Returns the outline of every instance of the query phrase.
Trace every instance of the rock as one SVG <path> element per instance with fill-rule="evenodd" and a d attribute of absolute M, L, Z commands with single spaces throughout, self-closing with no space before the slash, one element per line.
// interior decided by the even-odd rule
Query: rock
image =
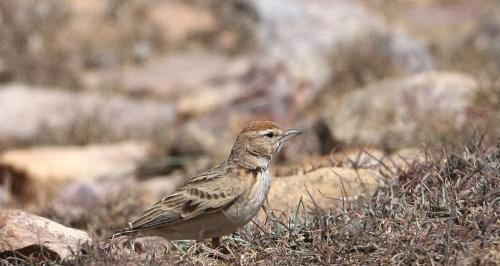
<path fill-rule="evenodd" d="M 155 37 L 165 41 L 166 44 L 172 47 L 184 45 L 189 41 L 189 38 L 202 33 L 208 34 L 216 31 L 216 19 L 213 14 L 204 9 L 195 6 L 195 5 L 188 3 L 176 1 L 162 1 L 151 8 L 145 19 L 145 30 L 146 30 L 156 35 Z"/>
<path fill-rule="evenodd" d="M 236 136 L 244 125 L 253 120 L 272 120 L 284 126 L 292 126 L 290 122 L 298 111 L 295 104 L 298 98 L 294 94 L 292 80 L 288 71 L 276 62 L 271 61 L 257 63 L 241 75 L 226 79 L 221 79 L 216 83 L 202 87 L 180 98 L 177 105 L 180 114 L 186 117 L 191 117 L 192 119 L 180 127 L 177 135 L 174 139 L 174 154 L 199 153 L 208 152 L 220 159 L 228 155 Z"/>
<path fill-rule="evenodd" d="M 13 77 L 12 71 L 9 68 L 4 61 L 5 60 L 0 59 L 0 83 L 7 82 L 11 81 Z"/>
<path fill-rule="evenodd" d="M 206 114 L 229 105 L 253 94 L 249 82 L 245 82 L 245 78 L 252 69 L 252 63 L 249 57 L 232 58 L 221 54 L 211 53 L 188 52 L 160 58 L 150 63 L 140 67 L 125 67 L 121 69 L 115 69 L 100 71 L 87 75 L 86 82 L 88 88 L 117 87 L 124 93 L 128 95 L 139 95 L 144 98 L 150 98 L 161 99 L 175 107 L 181 117 L 192 117 Z"/>
<path fill-rule="evenodd" d="M 398 171 L 406 171 L 412 163 L 420 163 L 425 161 L 425 153 L 419 149 L 415 148 L 406 148 L 390 153 L 384 152 L 380 150 L 372 148 L 364 148 L 362 149 L 355 149 L 336 152 L 330 156 L 330 160 L 337 161 L 339 166 L 351 168 L 378 169 L 384 171 L 388 177 L 395 176 Z"/>
<path fill-rule="evenodd" d="M 474 79 L 464 74 L 444 72 L 430 72 L 404 78 L 386 81 L 357 90 L 342 97 L 336 102 L 325 102 L 323 106 L 324 116 L 334 136 L 343 141 L 350 143 L 364 143 L 386 148 L 395 148 L 410 145 L 419 145 L 420 141 L 427 140 L 432 141 L 451 132 L 463 129 L 466 125 L 468 108 L 473 105 L 474 97 L 479 85 Z"/>
<path fill-rule="evenodd" d="M 4 186 L 0 186 L 0 208 L 4 208 L 3 207 L 8 205 L 11 201 L 11 191 L 6 188 L 8 187 Z"/>
<path fill-rule="evenodd" d="M 62 185 L 51 202 L 55 206 L 60 210 L 67 210 L 88 212 L 88 210 L 96 207 L 104 202 L 110 197 L 117 195 L 124 191 L 131 192 L 136 185 L 137 187 L 137 182 L 133 176 L 123 176 L 125 177 L 99 179 L 95 180 L 76 180 L 65 185 Z"/>
<path fill-rule="evenodd" d="M 384 165 L 379 169 L 386 177 L 393 178 L 402 172 L 406 172 L 411 169 L 414 164 L 425 163 L 428 159 L 427 155 L 423 150 L 415 148 L 404 148 L 393 153 L 389 156 L 384 157 L 382 161 Z"/>
<path fill-rule="evenodd" d="M 96 226 L 98 227 L 105 226 L 112 232 L 116 230 L 123 229 L 123 226 L 131 220 L 139 216 L 141 212 L 150 207 L 164 197 L 172 193 L 183 181 L 185 176 L 181 175 L 173 175 L 157 177 L 143 181 L 139 181 L 133 176 L 127 176 L 118 178 L 110 178 L 88 181 L 78 181 L 62 186 L 52 198 L 50 202 L 35 206 L 40 214 L 44 216 L 71 226 L 77 228 L 84 228 Z"/>
<path fill-rule="evenodd" d="M 355 169 L 335 167 L 322 167 L 306 173 L 274 178 L 272 186 L 267 198 L 269 207 L 273 210 L 279 213 L 285 213 L 298 205 L 301 200 L 306 208 L 313 208 L 317 206 L 323 208 L 332 208 L 338 205 L 343 200 L 350 201 L 362 196 L 369 196 L 373 195 L 379 186 L 381 180 L 377 171 L 368 169 Z"/>
<path fill-rule="evenodd" d="M 378 149 L 370 148 L 358 148 L 343 150 L 322 156 L 312 156 L 298 163 L 294 163 L 287 165 L 280 165 L 271 167 L 273 177 L 285 177 L 295 175 L 304 175 L 321 168 L 338 167 L 356 169 L 368 169 L 377 170 L 384 174 L 384 177 L 391 178 L 396 176 L 399 172 L 408 170 L 410 165 L 414 163 L 420 163 L 425 161 L 425 153 L 419 149 L 413 148 L 408 148 L 399 150 L 390 154 Z"/>
<path fill-rule="evenodd" d="M 357 148 L 339 151 L 332 154 L 333 159 L 339 163 L 339 166 L 350 168 L 363 168 L 378 169 L 384 161 L 389 155 L 385 153 L 381 150 L 372 148 L 361 148 L 357 149 Z"/>
<path fill-rule="evenodd" d="M 63 226 L 48 219 L 26 212 L 19 210 L 4 210 L 0 212 L 0 257 L 9 256 L 15 256 L 16 253 L 26 256 L 34 255 L 35 256 L 49 257 L 52 259 L 63 259 L 79 252 L 80 246 L 91 241 L 87 233 L 82 231 Z M 42 248 L 44 252 L 41 255 Z"/>
<path fill-rule="evenodd" d="M 85 79 L 86 87 L 98 88 L 103 87 L 121 88 L 127 93 L 170 99 L 180 91 L 199 96 L 196 100 L 203 102 L 196 109 L 205 112 L 202 107 L 210 109 L 217 97 L 213 100 L 214 95 L 226 98 L 236 94 L 227 83 L 241 82 L 241 77 L 254 67 L 271 62 L 290 73 L 289 78 L 294 90 L 295 102 L 300 103 L 299 110 L 317 97 L 317 91 L 333 80 L 336 86 L 343 77 L 356 75 L 360 72 L 367 72 L 365 76 L 371 76 L 385 68 L 391 68 L 396 72 L 404 74 L 424 71 L 432 68 L 432 60 L 427 50 L 414 39 L 402 33 L 396 32 L 388 26 L 381 15 L 365 6 L 358 1 L 288 0 L 269 0 L 249 1 L 234 0 L 221 3 L 217 1 L 207 1 L 206 5 L 211 5 L 216 18 L 241 30 L 241 38 L 255 39 L 257 48 L 235 57 L 230 57 L 211 52 L 198 53 L 188 52 L 184 54 L 162 57 L 143 66 L 127 67 L 90 73 Z M 196 106 L 190 96 L 186 103 L 180 103 L 181 109 L 190 109 Z M 388 73 L 375 74 L 380 80 Z M 243 84 L 246 94 L 252 90 Z M 229 93 L 215 93 L 223 90 Z M 266 77 L 266 72 L 258 71 Z M 252 17 L 251 22 L 245 17 Z M 192 113 L 191 109 L 185 113 Z M 189 93 L 192 88 L 196 89 Z"/>
<path fill-rule="evenodd" d="M 286 112 L 291 110 L 292 103 L 296 102 L 293 96 L 293 86 L 289 73 L 278 61 L 263 61 L 251 62 L 243 72 L 243 66 L 240 73 L 235 72 L 230 75 L 226 75 L 214 76 L 212 81 L 199 86 L 196 90 L 183 94 L 179 99 L 177 105 L 177 109 L 180 114 L 186 117 L 193 117 L 203 115 L 213 115 L 218 116 L 230 110 L 234 113 L 233 117 L 244 116 L 240 113 L 248 114 L 249 110 L 256 112 L 264 113 L 278 122 L 284 120 Z M 227 64 L 224 68 L 231 67 Z"/>
<path fill-rule="evenodd" d="M 82 93 L 32 87 L 16 84 L 0 86 L 0 104 L 2 108 L 0 115 L 0 141 L 4 141 L 0 145 L 12 145 L 16 143 L 50 142 L 65 143 L 82 143 L 117 140 L 127 138 L 151 138 L 160 132 L 166 132 L 175 117 L 175 112 L 173 106 L 151 101 L 133 100 L 118 96 L 109 97 L 95 93 L 88 92 Z"/>
<path fill-rule="evenodd" d="M 202 37 L 214 35 L 216 29 L 216 18 L 208 11 L 193 4 L 178 1 L 138 2 L 131 3 L 76 0 L 69 3 L 73 15 L 68 23 L 62 29 L 59 34 L 63 37 L 74 36 L 70 41 L 76 48 L 74 52 L 83 63 L 82 65 L 92 68 L 110 68 L 119 67 L 124 63 L 142 63 L 170 49 L 184 48 L 194 41 Z"/>
<path fill-rule="evenodd" d="M 364 5 L 359 1 L 325 0 L 260 0 L 258 1 L 233 1 L 236 6 L 245 6 L 246 13 L 252 14 L 256 22 L 250 26 L 256 40 L 258 49 L 267 57 L 276 58 L 286 64 L 297 79 L 310 83 L 311 87 L 316 89 L 320 88 L 333 79 L 338 83 L 344 68 L 352 72 L 377 72 L 381 69 L 392 68 L 396 72 L 404 74 L 425 71 L 431 69 L 433 64 L 430 54 L 419 42 L 403 33 L 396 32 L 388 26 L 381 15 Z M 239 23 L 241 8 L 235 8 L 235 23 Z M 345 53 L 354 56 L 355 60 L 344 57 Z"/>
<path fill-rule="evenodd" d="M 10 180 L 12 193 L 15 198 L 24 202 L 43 202 L 56 194 L 62 185 L 74 182 L 90 182 L 100 178 L 111 178 L 132 175 L 139 164 L 146 156 L 150 146 L 143 142 L 123 142 L 118 144 L 78 146 L 41 147 L 7 151 L 0 156 L 0 180 Z"/>
<path fill-rule="evenodd" d="M 271 167 L 272 175 L 274 177 L 284 177 L 298 175 L 304 175 L 321 168 L 336 167 L 340 166 L 342 163 L 342 161 L 338 160 L 334 157 L 330 155 L 324 156 L 312 156 L 300 162 L 292 163 L 285 165 L 277 165 Z"/>
<path fill-rule="evenodd" d="M 396 13 L 394 9 L 394 15 L 398 21 L 398 24 L 415 35 L 424 39 L 428 42 L 437 42 L 441 48 L 453 46 L 452 41 L 457 41 L 470 33 L 482 19 L 488 16 L 489 9 L 486 5 L 476 2 L 459 2 L 455 3 L 438 3 L 427 5 L 418 5 L 413 4 L 411 8 L 398 8 Z M 450 30 L 455 28 L 455 32 Z"/>
<path fill-rule="evenodd" d="M 187 94 L 193 93 L 208 86 L 218 84 L 222 81 L 236 79 L 248 72 L 251 66 L 251 59 L 247 57 L 230 57 L 217 53 L 187 52 L 164 56 L 142 66 L 129 66 L 118 69 L 114 69 L 92 72 L 86 75 L 86 87 L 91 88 L 116 87 L 128 95 L 141 95 L 145 97 L 160 98 L 167 100 L 174 101 Z"/>
<path fill-rule="evenodd" d="M 99 227 L 105 225 L 112 232 L 120 229 L 131 220 L 139 216 L 142 212 L 173 192 L 184 182 L 185 176 L 175 174 L 168 176 L 160 176 L 142 181 L 137 180 L 134 176 L 128 176 L 117 178 L 110 178 L 88 181 L 81 181 L 68 184 L 61 187 L 51 201 L 40 206 L 36 206 L 40 214 L 76 228 L 85 228 L 94 225 Z"/>
<path fill-rule="evenodd" d="M 427 47 L 432 47 L 434 56 L 438 60 L 442 69 L 459 69 L 466 72 L 475 74 L 487 72 L 494 77 L 500 68 L 500 22 L 498 16 L 500 9 L 498 2 L 488 1 L 483 2 L 471 1 L 457 1 L 445 2 L 435 1 L 428 4 L 408 3 L 394 4 L 387 9 L 387 5 L 381 9 L 389 15 L 398 26 L 424 42 Z"/>
<path fill-rule="evenodd" d="M 182 175 L 175 175 L 169 176 L 157 177 L 143 181 L 139 182 L 136 187 L 140 196 L 141 196 L 141 200 L 144 204 L 149 206 L 157 202 L 161 199 L 171 194 L 172 193 L 183 184 L 186 177 Z"/>
<path fill-rule="evenodd" d="M 167 131 L 174 134 L 173 146 L 169 149 L 174 154 L 193 154 L 222 152 L 227 155 L 239 130 L 251 120 L 260 119 L 272 120 L 284 124 L 292 119 L 298 111 L 297 102 L 302 100 L 302 105 L 307 105 L 300 95 L 294 95 L 292 79 L 289 72 L 278 62 L 270 60 L 254 61 L 252 57 L 242 57 L 232 58 L 220 54 L 191 52 L 178 55 L 174 55 L 163 58 L 142 68 L 131 68 L 124 70 L 123 79 L 119 78 L 122 74 L 115 72 L 116 75 L 100 73 L 99 77 L 91 78 L 97 83 L 88 86 L 95 87 L 105 86 L 106 82 L 113 83 L 117 80 L 121 80 L 124 92 L 131 95 L 139 94 L 146 98 L 161 99 L 175 107 L 179 123 L 175 130 Z M 108 77 L 110 81 L 103 81 Z M 229 149 L 223 151 L 222 147 Z"/>
<path fill-rule="evenodd" d="M 110 178 L 88 181 L 82 181 L 71 183 L 60 188 L 57 194 L 48 205 L 51 214 L 66 220 L 76 216 L 75 222 L 79 222 L 77 217 L 88 217 L 88 210 L 96 208 L 100 208 L 104 205 L 110 205 L 110 202 L 121 201 L 126 205 L 131 203 L 128 201 L 133 197 L 134 209 L 141 210 L 150 206 L 172 193 L 183 183 L 185 176 L 181 175 L 173 175 L 171 176 L 161 176 L 142 181 L 138 181 L 135 177 L 131 176 L 116 178 Z"/>

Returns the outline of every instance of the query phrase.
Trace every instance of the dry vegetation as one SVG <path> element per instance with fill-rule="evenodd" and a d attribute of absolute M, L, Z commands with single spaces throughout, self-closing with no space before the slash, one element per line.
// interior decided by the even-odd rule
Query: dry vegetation
<path fill-rule="evenodd" d="M 208 242 L 181 241 L 169 242 L 157 240 L 145 246 L 125 241 L 104 249 L 109 243 L 107 237 L 146 207 L 135 190 L 113 192 L 101 199 L 95 208 L 89 209 L 66 206 L 62 203 L 48 203 L 33 212 L 70 227 L 86 230 L 93 237 L 94 243 L 68 259 L 54 260 L 51 254 L 41 250 L 28 257 L 18 253 L 0 257 L 0 264 L 25 265 L 98 265 L 229 264 L 290 265 L 303 264 L 326 265 L 500 265 L 500 126 L 500 89 L 498 47 L 483 46 L 500 42 L 500 27 L 486 18 L 475 29 L 449 46 L 442 45 L 437 39 L 425 43 L 435 61 L 437 70 L 463 71 L 477 79 L 480 89 L 473 105 L 467 109 L 467 127 L 456 130 L 435 118 L 418 125 L 428 125 L 413 139 L 419 146 L 427 138 L 426 161 L 412 162 L 372 197 L 349 202 L 339 200 L 337 209 L 306 209 L 301 204 L 287 217 L 278 217 L 268 210 L 266 223 L 253 223 L 223 240 L 224 252 L 210 250 Z M 119 68 L 124 65 L 142 66 L 154 57 L 177 52 L 195 43 L 204 49 L 232 54 L 250 51 L 256 43 L 248 27 L 258 19 L 249 13 L 243 1 L 236 1 L 231 5 L 224 5 L 222 1 L 187 1 L 199 7 L 210 10 L 218 17 L 214 31 L 198 32 L 177 44 L 161 38 L 147 26 L 145 16 L 154 6 L 138 0 L 107 0 L 108 12 L 99 13 L 99 22 L 89 26 L 87 34 L 75 34 L 78 24 L 67 2 L 44 0 L 0 0 L 0 82 L 21 82 L 60 88 L 85 90 L 82 77 L 85 72 Z M 330 95 L 338 96 L 390 77 L 398 77 L 400 70 L 384 52 L 385 36 L 363 38 L 353 46 L 340 46 L 331 60 L 333 72 L 323 94 L 316 95 L 333 106 Z M 30 144 L 84 144 L 105 142 L 122 138 L 118 136 L 105 137 L 111 130 L 107 124 L 90 116 L 76 121 L 65 131 L 42 130 Z M 174 156 L 173 162 L 154 174 L 167 174 L 192 157 L 176 150 L 174 135 L 183 133 L 164 130 L 178 125 L 159 125 L 150 134 L 160 156 Z M 412 1 L 373 1 L 372 7 L 384 10 L 389 20 L 401 10 L 412 7 Z M 323 155 L 335 147 L 341 147 L 325 125 L 325 134 L 317 139 Z M 307 111 L 316 114 L 317 101 L 311 101 Z M 487 134 L 468 138 L 476 128 Z M 98 88 L 102 92 L 119 94 L 111 88 Z M 230 45 L 220 44 L 225 37 L 232 40 Z M 485 0 L 496 8 L 500 8 L 494 0 Z M 455 1 L 443 0 L 437 2 L 445 4 Z M 180 118 L 178 124 L 187 119 Z M 147 172 L 147 168 L 137 170 Z"/>
<path fill-rule="evenodd" d="M 111 264 L 120 266 L 125 263 L 158 265 L 164 263 L 199 264 L 213 263 L 234 264 L 274 264 L 283 265 L 306 264 L 388 264 L 407 265 L 411 264 L 480 265 L 494 265 L 500 261 L 500 227 L 498 215 L 500 211 L 500 146 L 486 146 L 478 136 L 467 145 L 456 152 L 446 150 L 435 152 L 428 151 L 426 162 L 414 164 L 391 185 L 380 189 L 374 197 L 350 203 L 339 201 L 339 207 L 335 210 L 314 209 L 305 211 L 300 204 L 294 214 L 285 219 L 279 219 L 269 212 L 266 224 L 250 224 L 238 233 L 224 239 L 223 244 L 230 253 L 217 257 L 202 243 L 179 241 L 169 245 L 160 243 L 153 249 L 144 249 L 134 244 L 135 250 L 129 246 L 107 250 L 100 248 L 104 242 L 94 243 L 94 247 L 88 247 L 71 259 L 58 262 L 67 265 Z M 71 226 L 89 230 L 103 242 L 111 227 L 122 225 L 121 215 L 112 215 L 118 213 L 133 216 L 138 206 L 123 196 L 111 195 L 94 213 L 75 215 L 70 209 L 57 213 L 49 208 L 42 211 L 42 215 Z M 45 260 L 42 256 L 35 258 L 13 257 L 2 261 L 17 265 L 38 263 Z"/>

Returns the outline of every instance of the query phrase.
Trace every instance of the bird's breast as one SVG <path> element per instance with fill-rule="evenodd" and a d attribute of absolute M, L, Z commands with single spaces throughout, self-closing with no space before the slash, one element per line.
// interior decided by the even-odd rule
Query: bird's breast
<path fill-rule="evenodd" d="M 250 190 L 233 204 L 231 208 L 228 208 L 225 212 L 226 215 L 239 225 L 243 225 L 250 221 L 257 213 L 263 204 L 266 198 L 269 191 L 272 179 L 269 169 L 266 169 L 258 172 L 255 177 L 256 179 L 252 186 Z"/>

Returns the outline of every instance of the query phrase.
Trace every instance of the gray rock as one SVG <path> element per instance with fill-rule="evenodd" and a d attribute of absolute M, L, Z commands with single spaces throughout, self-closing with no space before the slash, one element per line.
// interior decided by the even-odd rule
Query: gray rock
<path fill-rule="evenodd" d="M 31 143 L 46 138 L 60 142 L 84 142 L 94 140 L 114 140 L 126 138 L 147 138 L 155 134 L 161 129 L 167 128 L 172 122 L 175 116 L 174 107 L 157 102 L 134 100 L 119 96 L 110 97 L 96 93 L 88 92 L 83 93 L 58 90 L 53 90 L 16 84 L 0 86 L 0 105 L 3 109 L 0 113 L 0 140 L 4 145 L 20 142 Z"/>
<path fill-rule="evenodd" d="M 249 58 L 232 58 L 221 54 L 211 53 L 188 52 L 169 55 L 159 58 L 154 61 L 142 66 L 134 67 L 115 68 L 98 71 L 88 74 L 84 78 L 85 86 L 89 88 L 97 88 L 116 87 L 122 92 L 129 95 L 139 95 L 163 99 L 173 101 L 183 95 L 197 90 L 198 88 L 210 86 L 210 84 L 219 84 L 221 80 L 233 79 L 242 75 L 247 72 L 250 66 L 250 62 Z"/>
<path fill-rule="evenodd" d="M 5 210 L 0 212 L 0 256 L 4 255 L 15 256 L 15 252 L 27 256 L 38 254 L 44 249 L 46 255 L 55 259 L 65 258 L 71 255 L 75 252 L 79 252 L 80 246 L 92 240 L 86 232 L 67 227 L 42 217 L 26 212 L 19 210 Z"/>
<path fill-rule="evenodd" d="M 361 53 L 366 52 L 363 58 L 367 60 L 387 57 L 387 61 L 381 60 L 372 64 L 374 68 L 383 68 L 385 64 L 390 63 L 402 73 L 411 73 L 424 71 L 432 69 L 432 60 L 428 51 L 415 39 L 402 33 L 398 33 L 389 27 L 382 16 L 375 11 L 368 8 L 358 1 L 328 0 L 259 0 L 246 2 L 257 16 L 258 23 L 256 27 L 256 31 L 258 46 L 262 52 L 268 56 L 274 57 L 286 62 L 295 76 L 311 82 L 314 87 L 325 85 L 335 73 L 330 61 L 343 60 L 343 54 L 346 49 L 353 49 Z M 366 47 L 361 47 L 359 43 L 370 42 L 370 51 L 366 51 Z M 340 64 L 351 64 L 347 61 Z M 347 65 L 343 67 L 353 68 Z"/>
<path fill-rule="evenodd" d="M 363 88 L 350 93 L 341 98 L 335 103 L 331 102 L 324 105 L 324 115 L 335 137 L 346 142 L 364 143 L 382 146 L 397 147 L 406 144 L 416 144 L 424 138 L 434 138 L 435 140 L 451 130 L 461 130 L 466 126 L 467 108 L 472 105 L 478 85 L 474 78 L 464 74 L 444 72 L 430 72 L 404 78 L 386 81 Z"/>
<path fill-rule="evenodd" d="M 18 202 L 36 202 L 41 203 L 57 194 L 62 186 L 71 183 L 90 182 L 102 179 L 120 178 L 132 175 L 138 166 L 146 156 L 150 147 L 149 143 L 141 142 L 120 142 L 122 143 L 81 146 L 50 146 L 22 149 L 15 149 L 7 151 L 0 155 L 0 182 L 10 184 L 11 194 Z M 90 195 L 91 191 L 89 187 L 82 187 L 75 190 L 75 194 Z M 88 196 L 79 200 L 84 201 L 92 196 Z"/>
<path fill-rule="evenodd" d="M 255 1 L 239 0 L 231 1 L 206 1 L 212 4 L 216 17 L 225 24 L 234 24 L 236 28 L 244 32 L 240 38 L 248 38 L 255 48 L 238 57 L 230 57 L 215 53 L 194 53 L 176 54 L 160 58 L 143 66 L 109 70 L 95 73 L 85 78 L 86 87 L 116 87 L 128 93 L 164 98 L 172 100 L 181 93 L 198 93 L 199 88 L 221 88 L 230 91 L 230 87 L 237 83 L 247 91 L 255 90 L 240 80 L 243 75 L 252 75 L 252 70 L 270 62 L 278 64 L 290 73 L 292 84 L 298 84 L 308 89 L 301 93 L 300 98 L 307 102 L 317 96 L 316 92 L 330 82 L 338 82 L 338 79 L 345 79 L 343 69 L 349 69 L 349 75 L 357 71 L 376 72 L 388 67 L 399 74 L 406 74 L 430 70 L 433 66 L 433 61 L 427 49 L 418 41 L 405 33 L 397 32 L 388 25 L 381 14 L 358 1 L 328 0 L 259 0 Z M 364 61 L 373 61 L 366 65 Z"/>

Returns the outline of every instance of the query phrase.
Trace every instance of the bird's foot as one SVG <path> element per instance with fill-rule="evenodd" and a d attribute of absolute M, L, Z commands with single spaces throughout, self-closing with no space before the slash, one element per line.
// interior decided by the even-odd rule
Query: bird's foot
<path fill-rule="evenodd" d="M 198 243 L 201 245 L 197 245 L 199 249 L 198 248 L 198 252 L 207 252 L 210 257 L 215 257 L 213 258 L 221 259 L 226 261 L 230 261 L 231 259 L 231 253 L 225 246 L 220 243 L 220 238 L 212 238 L 210 245 L 207 245 L 203 243 Z"/>
<path fill-rule="evenodd" d="M 211 248 L 220 252 L 227 255 L 231 254 L 231 252 L 226 246 L 221 244 L 219 236 L 211 239 Z"/>

